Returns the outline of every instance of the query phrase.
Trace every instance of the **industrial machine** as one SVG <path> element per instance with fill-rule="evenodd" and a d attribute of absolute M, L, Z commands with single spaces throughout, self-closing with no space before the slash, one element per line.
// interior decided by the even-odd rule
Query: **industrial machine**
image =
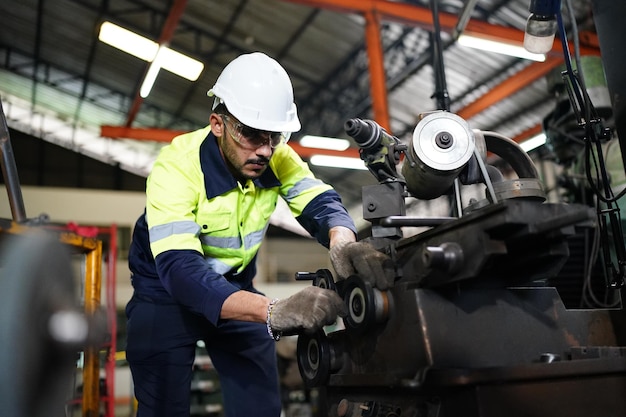
<path fill-rule="evenodd" d="M 421 117 L 408 149 L 370 120 L 351 119 L 346 124 L 346 129 L 362 147 L 362 157 L 380 183 L 363 189 L 363 216 L 372 223 L 372 236 L 366 239 L 392 259 L 397 277 L 393 288 L 381 292 L 357 274 L 336 283 L 330 271 L 324 269 L 298 277 L 313 279 L 313 284 L 338 291 L 350 311 L 341 326 L 299 336 L 297 359 L 305 384 L 321 389 L 327 416 L 483 416 L 626 416 L 626 347 L 619 344 L 610 309 L 567 309 L 550 281 L 570 258 L 568 239 L 584 228 L 595 228 L 597 218 L 592 208 L 582 204 L 545 203 L 542 185 L 531 160 L 515 142 L 496 134 L 472 130 L 463 119 L 447 112 L 432 112 Z M 461 210 L 461 216 L 428 218 L 405 215 L 407 194 L 430 199 L 450 192 L 457 202 L 462 186 L 478 182 L 485 185 L 485 199 L 475 199 Z M 486 152 L 498 154 L 509 163 L 518 177 L 509 179 L 485 163 Z M 428 230 L 409 237 L 402 237 L 403 226 L 430 226 Z M 402 152 L 405 156 L 401 176 L 394 170 Z"/>
<path fill-rule="evenodd" d="M 350 313 L 340 323 L 313 334 L 299 334 L 297 356 L 299 369 L 306 386 L 319 390 L 321 400 L 319 415 L 337 417 L 547 417 L 617 417 L 626 415 L 626 343 L 624 337 L 624 316 L 620 292 L 624 282 L 624 241 L 617 199 L 611 189 L 600 147 L 612 137 L 593 107 L 581 75 L 568 66 L 562 73 L 575 115 L 573 124 L 589 154 L 595 153 L 596 181 L 590 181 L 599 202 L 597 206 L 573 202 L 547 202 L 544 187 L 532 161 L 516 142 L 496 133 L 472 129 L 466 121 L 447 110 L 443 99 L 440 111 L 421 114 L 409 144 L 403 144 L 372 120 L 350 119 L 344 128 L 360 147 L 361 157 L 378 183 L 363 188 L 363 217 L 371 223 L 371 236 L 364 239 L 389 256 L 395 272 L 395 284 L 382 292 L 358 274 L 337 281 L 329 269 L 297 274 L 298 279 L 311 279 L 313 284 L 339 292 Z M 584 257 L 572 244 L 578 236 L 597 236 L 602 249 L 596 259 L 585 259 L 584 275 L 595 264 L 602 270 L 602 286 L 610 302 L 598 306 L 566 305 L 558 286 L 561 272 Z M 408 201 L 425 201 L 445 197 L 450 203 L 450 218 L 407 215 Z M 424 230 L 406 237 L 405 229 L 418 226 Z M 494 154 L 506 163 L 496 166 L 488 162 Z M 468 187 L 480 190 L 480 194 L 467 198 Z M 535 5 L 558 2 L 531 2 Z"/>

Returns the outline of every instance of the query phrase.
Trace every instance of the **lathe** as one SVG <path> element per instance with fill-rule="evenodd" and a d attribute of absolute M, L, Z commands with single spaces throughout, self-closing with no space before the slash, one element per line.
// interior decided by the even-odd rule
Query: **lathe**
<path fill-rule="evenodd" d="M 350 314 L 338 325 L 313 334 L 301 334 L 298 339 L 297 363 L 306 386 L 319 389 L 322 399 L 322 415 L 337 416 L 541 417 L 550 416 L 585 417 L 617 417 L 626 415 L 626 346 L 622 346 L 613 316 L 622 310 L 618 289 L 611 292 L 616 308 L 568 308 L 553 283 L 571 257 L 570 242 L 574 237 L 597 228 L 596 212 L 584 204 L 546 203 L 543 187 L 532 161 L 516 143 L 495 133 L 472 130 L 463 119 L 446 111 L 423 114 L 407 147 L 370 120 L 352 119 L 346 122 L 346 131 L 361 145 L 362 159 L 380 183 L 363 188 L 363 217 L 372 223 L 372 235 L 366 239 L 393 260 L 396 275 L 395 286 L 382 292 L 357 275 L 336 282 L 330 270 L 323 269 L 297 277 L 338 292 L 345 302 Z M 406 215 L 407 196 L 429 199 L 448 194 L 453 205 L 461 200 L 462 185 L 484 184 L 485 198 L 473 198 L 452 217 L 418 217 Z M 512 178 L 486 163 L 486 154 L 495 154 L 504 159 L 518 176 Z M 404 238 L 403 227 L 427 227 L 423 232 Z M 394 170 L 404 154 L 401 176 Z"/>

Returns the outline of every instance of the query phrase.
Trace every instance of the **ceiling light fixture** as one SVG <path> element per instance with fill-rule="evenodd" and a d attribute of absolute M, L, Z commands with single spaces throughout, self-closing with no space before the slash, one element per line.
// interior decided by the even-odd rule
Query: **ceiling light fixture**
<path fill-rule="evenodd" d="M 338 156 L 322 155 L 314 155 L 310 157 L 310 162 L 312 165 L 329 167 L 336 168 L 350 169 L 361 170 L 366 170 L 369 169 L 365 166 L 364 161 L 359 158 L 343 157 Z"/>
<path fill-rule="evenodd" d="M 156 80 L 157 76 L 160 71 L 162 67 L 161 62 L 163 61 L 161 51 L 163 47 L 159 47 L 158 51 L 154 59 L 150 64 L 148 71 L 147 71 L 140 89 L 140 96 L 145 99 L 149 94 Z"/>
<path fill-rule="evenodd" d="M 148 95 L 161 68 L 191 81 L 196 81 L 204 68 L 204 64 L 201 62 L 157 43 L 133 32 L 107 21 L 102 24 L 99 33 L 99 40 L 143 60 L 151 63 L 150 67 L 140 90 L 140 94 L 144 99 Z"/>
<path fill-rule="evenodd" d="M 546 135 L 543 133 L 534 136 L 524 141 L 520 142 L 520 146 L 526 153 L 541 146 L 545 144 L 547 139 Z"/>
<path fill-rule="evenodd" d="M 524 48 L 529 51 L 535 53 L 547 53 L 552 49 L 556 33 L 558 28 L 558 24 L 556 16 L 561 7 L 561 0 L 532 0 L 529 9 L 531 13 L 527 21 L 524 38 Z"/>
<path fill-rule="evenodd" d="M 545 54 L 537 54 L 529 52 L 522 46 L 512 43 L 507 43 L 486 38 L 462 34 L 458 39 L 458 44 L 462 46 L 483 50 L 516 57 L 540 62 L 544 62 L 546 58 Z"/>
<path fill-rule="evenodd" d="M 107 44 L 139 58 L 145 61 L 152 61 L 156 55 L 158 48 L 158 44 L 144 37 L 110 22 L 106 21 L 101 24 L 99 35 L 99 40 Z"/>
<path fill-rule="evenodd" d="M 346 139 L 333 138 L 327 137 L 309 135 L 305 135 L 299 140 L 299 144 L 304 147 L 330 150 L 343 151 L 350 147 L 350 141 Z"/>
<path fill-rule="evenodd" d="M 187 79 L 191 81 L 196 81 L 200 75 L 204 67 L 203 63 L 199 61 L 162 45 L 156 58 L 160 58 L 161 67 L 166 70 Z"/>

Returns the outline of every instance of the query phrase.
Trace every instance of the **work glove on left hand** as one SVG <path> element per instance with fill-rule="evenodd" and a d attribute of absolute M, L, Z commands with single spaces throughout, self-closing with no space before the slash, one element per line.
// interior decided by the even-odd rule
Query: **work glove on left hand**
<path fill-rule="evenodd" d="M 347 315 L 347 308 L 340 296 L 334 291 L 314 286 L 309 286 L 285 299 L 277 301 L 271 310 L 268 320 L 268 324 L 272 330 L 279 333 L 290 334 L 296 333 L 301 330 L 313 332 L 336 321 L 338 315 L 344 317 Z"/>
<path fill-rule="evenodd" d="M 374 287 L 380 290 L 387 290 L 394 284 L 395 274 L 392 260 L 385 254 L 377 250 L 370 244 L 366 242 L 340 242 L 331 248 L 329 253 L 331 262 L 336 272 L 340 278 L 345 279 L 351 275 L 358 274 L 364 280 L 371 283 Z"/>

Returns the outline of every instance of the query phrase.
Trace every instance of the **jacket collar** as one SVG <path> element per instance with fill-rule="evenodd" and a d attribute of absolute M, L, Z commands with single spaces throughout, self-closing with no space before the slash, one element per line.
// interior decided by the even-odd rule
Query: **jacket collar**
<path fill-rule="evenodd" d="M 237 187 L 237 181 L 230 172 L 220 152 L 216 137 L 211 131 L 200 146 L 200 160 L 201 168 L 203 173 L 207 199 L 211 199 L 215 197 L 223 194 Z M 253 181 L 256 187 L 263 188 L 268 188 L 280 186 L 280 182 L 269 166 L 262 175 Z"/>

